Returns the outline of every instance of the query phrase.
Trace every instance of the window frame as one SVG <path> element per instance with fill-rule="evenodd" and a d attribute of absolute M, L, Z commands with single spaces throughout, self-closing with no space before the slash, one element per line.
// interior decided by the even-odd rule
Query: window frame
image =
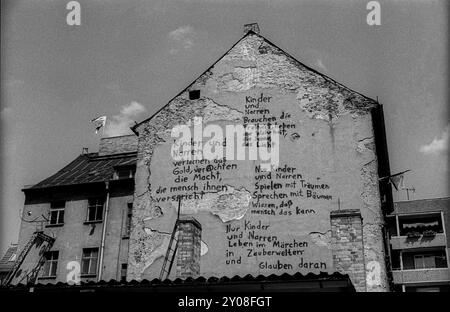
<path fill-rule="evenodd" d="M 66 201 L 55 201 L 50 203 L 49 216 L 49 218 L 46 226 L 48 227 L 52 227 L 63 226 L 64 224 L 65 211 Z M 56 223 L 52 223 L 52 217 L 53 213 L 56 213 Z M 63 203 L 63 206 L 59 206 L 60 203 Z"/>
<path fill-rule="evenodd" d="M 44 254 L 45 260 L 44 264 L 43 264 L 39 278 L 45 279 L 46 278 L 55 278 L 57 277 L 57 273 L 59 257 L 59 251 L 57 250 L 51 250 L 53 251 L 48 251 Z M 47 273 L 45 270 L 47 263 L 49 263 Z M 48 255 L 52 255 L 51 259 L 48 258 Z M 52 272 L 54 267 L 54 275 L 51 275 Z M 53 256 L 56 255 L 56 258 Z M 48 274 L 43 274 L 46 273 Z"/>
<path fill-rule="evenodd" d="M 420 254 L 418 255 L 414 255 L 414 269 L 432 269 L 437 268 L 436 261 L 436 255 L 429 254 L 431 255 L 425 254 Z M 433 264 L 432 266 L 428 266 L 430 258 L 431 259 L 432 259 Z M 419 268 L 417 265 L 419 260 L 421 265 Z"/>
<path fill-rule="evenodd" d="M 8 262 L 15 262 L 17 258 L 17 253 L 13 253 L 8 260 Z"/>
<path fill-rule="evenodd" d="M 132 165 L 120 165 L 114 167 L 113 179 L 115 180 L 119 180 L 134 179 L 135 177 L 136 171 L 136 167 Z"/>
<path fill-rule="evenodd" d="M 105 199 L 104 197 L 94 197 L 88 199 L 87 202 L 86 218 L 85 223 L 98 223 L 103 222 L 104 217 Z M 92 208 L 96 209 L 94 213 L 95 219 L 90 219 L 91 212 L 90 212 Z M 98 219 L 98 212 L 99 206 L 101 209 L 101 217 L 102 218 Z M 95 204 L 91 204 L 91 201 L 95 201 Z M 102 201 L 101 205 L 97 202 Z"/>
<path fill-rule="evenodd" d="M 81 261 L 81 265 L 80 270 L 81 268 L 80 275 L 82 277 L 87 277 L 96 276 L 98 271 L 98 267 L 99 263 L 98 264 L 99 256 L 99 248 L 97 247 L 90 247 L 86 248 L 83 248 L 82 251 Z M 88 264 L 89 263 L 87 272 L 83 272 L 85 260 L 89 260 Z M 96 263 L 94 270 L 93 269 L 94 273 L 91 272 L 92 267 L 92 260 L 95 259 Z M 89 252 L 89 256 L 85 258 L 85 254 L 88 250 Z M 92 254 L 93 251 L 96 251 L 96 257 L 93 257 Z"/>

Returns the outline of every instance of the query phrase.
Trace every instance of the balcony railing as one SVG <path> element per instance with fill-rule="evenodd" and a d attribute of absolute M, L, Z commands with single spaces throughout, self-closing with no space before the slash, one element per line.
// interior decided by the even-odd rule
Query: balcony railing
<path fill-rule="evenodd" d="M 391 244 L 393 250 L 409 249 L 431 247 L 435 247 L 446 246 L 446 237 L 444 233 L 437 233 L 431 236 L 421 235 L 416 237 L 400 236 L 392 236 L 390 240 Z"/>
<path fill-rule="evenodd" d="M 402 270 L 394 270 L 393 275 L 394 283 L 397 284 L 413 283 L 428 282 L 435 282 L 450 281 L 450 270 L 447 268 L 431 268 L 427 269 Z"/>

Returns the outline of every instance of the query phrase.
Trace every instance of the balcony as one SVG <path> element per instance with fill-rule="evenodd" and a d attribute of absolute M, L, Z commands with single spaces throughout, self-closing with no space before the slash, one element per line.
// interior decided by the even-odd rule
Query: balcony
<path fill-rule="evenodd" d="M 446 238 L 444 233 L 436 233 L 435 235 L 429 236 L 421 235 L 417 237 L 399 236 L 392 236 L 390 240 L 391 244 L 393 250 L 399 250 L 420 248 L 437 247 L 446 247 Z"/>
<path fill-rule="evenodd" d="M 428 282 L 441 282 L 450 281 L 450 270 L 447 268 L 431 268 L 427 269 L 402 270 L 392 271 L 393 275 L 393 279 L 395 284 L 415 283 Z"/>

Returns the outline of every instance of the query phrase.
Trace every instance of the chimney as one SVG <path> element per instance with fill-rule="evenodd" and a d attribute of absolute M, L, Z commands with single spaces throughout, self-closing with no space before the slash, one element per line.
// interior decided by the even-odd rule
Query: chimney
<path fill-rule="evenodd" d="M 82 155 L 88 154 L 88 148 L 87 147 L 83 147 L 82 150 Z"/>
<path fill-rule="evenodd" d="M 332 253 L 334 266 L 337 271 L 344 274 L 348 274 L 356 290 L 362 292 L 366 291 L 366 279 L 363 238 L 362 219 L 361 214 L 359 209 L 349 209 L 345 210 L 335 210 L 330 213 L 332 237 L 331 235 Z"/>
<path fill-rule="evenodd" d="M 195 278 L 200 275 L 200 263 L 201 241 L 201 235 L 202 229 L 200 223 L 195 218 L 183 216 L 178 221 L 178 238 L 177 261 L 176 277 L 179 278 L 185 279 L 189 277 Z"/>
<path fill-rule="evenodd" d="M 249 24 L 245 24 L 244 27 L 244 35 L 248 33 L 250 31 L 252 31 L 258 34 L 260 33 L 260 31 L 258 23 L 251 23 Z"/>

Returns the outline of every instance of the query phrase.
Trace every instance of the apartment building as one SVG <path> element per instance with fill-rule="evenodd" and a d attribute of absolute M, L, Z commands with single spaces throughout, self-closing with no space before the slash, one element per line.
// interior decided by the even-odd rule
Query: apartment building
<path fill-rule="evenodd" d="M 22 252 L 21 268 L 12 280 L 13 284 L 33 282 L 42 283 L 51 283 L 75 281 L 75 276 L 79 276 L 81 281 L 116 280 L 125 278 L 127 268 L 128 246 L 133 199 L 137 141 L 135 135 L 100 139 L 99 152 L 89 153 L 84 149 L 82 154 L 52 176 L 30 187 L 23 189 L 25 200 L 19 237 L 18 251 L 29 253 L 25 256 Z M 35 272 L 34 268 L 39 268 L 39 272 Z"/>
<path fill-rule="evenodd" d="M 445 198 L 427 199 L 396 202 L 394 206 L 394 212 L 387 217 L 390 240 L 390 253 L 392 265 L 392 273 L 395 291 L 411 292 L 432 291 L 450 291 L 449 248 L 450 231 L 449 227 L 450 221 L 450 197 Z"/>

